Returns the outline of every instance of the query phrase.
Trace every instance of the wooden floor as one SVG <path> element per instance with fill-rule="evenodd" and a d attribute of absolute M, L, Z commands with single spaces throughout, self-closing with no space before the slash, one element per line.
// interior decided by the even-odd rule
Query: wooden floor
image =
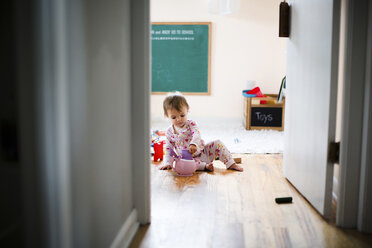
<path fill-rule="evenodd" d="M 216 161 L 214 173 L 198 172 L 191 177 L 179 177 L 172 171 L 161 171 L 157 169 L 158 165 L 151 164 L 152 185 L 151 210 L 152 221 L 150 225 L 140 227 L 130 247 L 133 247 L 240 247 L 372 247 L 372 236 L 362 234 L 353 230 L 345 230 L 335 227 L 333 221 L 325 221 L 293 187 L 288 182 L 282 175 L 282 155 L 242 155 L 244 173 L 226 170 L 223 164 Z M 275 203 L 274 199 L 281 196 L 293 196 L 293 203 L 279 205 Z"/>

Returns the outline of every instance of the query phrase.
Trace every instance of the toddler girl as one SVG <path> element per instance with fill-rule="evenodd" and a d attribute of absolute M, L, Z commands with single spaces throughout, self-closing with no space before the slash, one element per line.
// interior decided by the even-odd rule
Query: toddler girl
<path fill-rule="evenodd" d="M 181 155 L 183 149 L 188 149 L 193 156 L 198 165 L 198 170 L 214 171 L 213 162 L 217 156 L 226 166 L 229 169 L 240 171 L 243 171 L 243 168 L 237 165 L 233 159 L 231 154 L 221 141 L 217 140 L 211 142 L 207 144 L 201 139 L 200 132 L 195 122 L 187 119 L 189 109 L 189 105 L 184 97 L 178 93 L 176 93 L 166 97 L 163 103 L 164 115 L 169 118 L 172 124 L 166 131 L 166 150 L 164 164 L 165 165 L 159 168 L 163 170 L 168 169 L 172 169 L 174 159 L 171 155 L 172 149 L 177 155 Z"/>

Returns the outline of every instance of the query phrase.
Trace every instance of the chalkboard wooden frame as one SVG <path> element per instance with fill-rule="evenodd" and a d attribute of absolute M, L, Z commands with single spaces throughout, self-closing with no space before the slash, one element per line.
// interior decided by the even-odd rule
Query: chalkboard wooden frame
<path fill-rule="evenodd" d="M 208 77 L 207 84 L 207 91 L 203 92 L 183 92 L 181 91 L 182 94 L 187 95 L 211 95 L 211 43 L 212 27 L 212 23 L 210 22 L 152 22 L 152 25 L 207 25 L 208 27 L 208 66 L 207 79 Z M 152 90 L 151 94 L 154 95 L 161 95 L 168 94 L 168 92 L 153 92 Z"/>

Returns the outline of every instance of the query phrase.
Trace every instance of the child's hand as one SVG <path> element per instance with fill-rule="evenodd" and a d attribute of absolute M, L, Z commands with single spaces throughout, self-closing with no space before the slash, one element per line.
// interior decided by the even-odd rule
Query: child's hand
<path fill-rule="evenodd" d="M 165 165 L 159 168 L 161 170 L 167 170 L 172 169 L 172 165 Z"/>
<path fill-rule="evenodd" d="M 191 144 L 189 147 L 189 151 L 192 155 L 193 154 L 197 151 L 197 149 L 196 145 Z"/>

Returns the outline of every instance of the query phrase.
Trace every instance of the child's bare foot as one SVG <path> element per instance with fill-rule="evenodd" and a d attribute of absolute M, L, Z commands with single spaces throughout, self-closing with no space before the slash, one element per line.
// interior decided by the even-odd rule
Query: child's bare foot
<path fill-rule="evenodd" d="M 233 164 L 227 169 L 239 171 L 242 172 L 243 170 L 243 168 L 239 166 L 235 163 Z"/>
<path fill-rule="evenodd" d="M 164 165 L 159 168 L 161 170 L 168 170 L 172 169 L 172 165 Z"/>
<path fill-rule="evenodd" d="M 211 163 L 207 165 L 206 164 L 205 169 L 206 171 L 213 172 L 214 170 L 214 168 L 213 163 Z"/>

